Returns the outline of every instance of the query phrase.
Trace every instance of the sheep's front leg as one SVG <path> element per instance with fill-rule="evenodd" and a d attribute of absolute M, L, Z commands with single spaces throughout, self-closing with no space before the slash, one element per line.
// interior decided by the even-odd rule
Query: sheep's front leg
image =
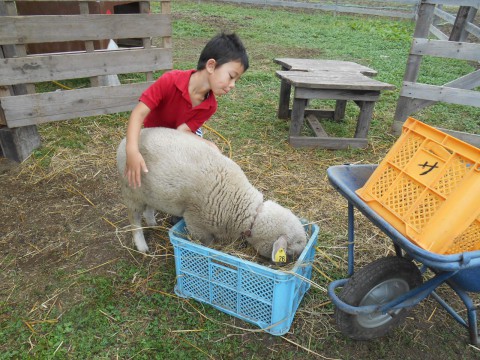
<path fill-rule="evenodd" d="M 128 209 L 128 215 L 130 223 L 133 229 L 133 239 L 137 249 L 141 252 L 144 253 L 148 252 L 148 247 L 146 243 L 141 225 L 142 215 L 141 211 L 134 209 Z"/>
<path fill-rule="evenodd" d="M 148 206 L 147 206 L 143 214 L 144 217 L 147 225 L 151 227 L 153 227 L 157 225 L 157 223 L 155 217 L 155 210 L 152 208 Z"/>

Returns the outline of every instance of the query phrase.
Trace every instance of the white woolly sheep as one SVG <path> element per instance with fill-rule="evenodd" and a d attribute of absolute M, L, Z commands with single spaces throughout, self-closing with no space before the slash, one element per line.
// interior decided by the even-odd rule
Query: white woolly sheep
<path fill-rule="evenodd" d="M 205 245 L 209 247 L 213 242 L 230 243 L 243 236 L 262 256 L 273 259 L 279 249 L 283 248 L 288 256 L 297 258 L 306 246 L 306 234 L 300 220 L 289 210 L 272 201 L 263 201 L 263 195 L 252 186 L 239 166 L 233 161 L 202 141 L 180 131 L 164 128 L 149 128 L 142 130 L 140 140 L 140 150 L 150 172 L 142 174 L 141 186 L 134 189 L 129 186 L 127 180 L 123 175 L 126 161 L 126 143 L 125 138 L 120 144 L 117 151 L 117 165 L 121 177 L 122 193 L 133 230 L 133 236 L 136 247 L 141 252 L 147 252 L 148 248 L 141 227 L 142 212 L 149 227 L 156 224 L 154 210 L 184 218 L 188 231 Z"/>

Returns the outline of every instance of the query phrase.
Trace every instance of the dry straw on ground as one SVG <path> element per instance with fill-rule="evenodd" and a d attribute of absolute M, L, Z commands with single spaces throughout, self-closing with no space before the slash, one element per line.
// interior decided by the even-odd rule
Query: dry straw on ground
<path fill-rule="evenodd" d="M 145 230 L 152 253 L 140 256 L 133 246 L 125 207 L 121 204 L 115 160 L 116 147 L 124 133 L 125 118 L 118 117 L 118 128 L 100 125 L 101 118 L 47 125 L 41 129 L 45 148 L 53 148 L 42 156 L 32 157 L 18 166 L 1 167 L 0 178 L 2 189 L 0 197 L 4 212 L 0 234 L 0 244 L 2 281 L 1 290 L 9 302 L 21 302 L 29 298 L 31 310 L 25 317 L 25 326 L 34 332 L 39 325 L 60 320 L 51 317 L 52 309 L 59 306 L 63 312 L 74 304 L 82 301 L 85 295 L 76 289 L 78 277 L 88 273 L 115 276 L 111 271 L 112 264 L 125 259 L 148 269 L 149 277 L 134 276 L 127 291 L 160 294 L 164 296 L 176 296 L 171 288 L 165 288 L 163 284 L 151 284 L 156 273 L 165 271 L 165 266 L 172 266 L 173 249 L 169 241 L 166 215 L 159 214 L 159 227 Z M 327 167 L 339 163 L 359 161 L 358 154 L 351 159 L 337 157 L 334 152 L 326 153 L 314 149 L 294 150 L 284 142 L 274 146 L 269 142 L 246 141 L 235 146 L 214 132 L 208 130 L 206 136 L 212 139 L 243 168 L 250 181 L 268 198 L 289 208 L 300 217 L 319 225 L 320 231 L 313 268 L 312 286 L 298 310 L 291 331 L 284 339 L 310 354 L 312 343 L 326 341 L 336 330 L 330 319 L 333 311 L 325 289 L 332 280 L 346 275 L 347 202 L 329 185 L 325 175 Z M 394 254 L 392 243 L 364 217 L 356 215 L 356 265 L 361 266 L 377 258 Z M 59 146 L 60 134 L 65 128 L 80 129 L 89 138 L 85 146 L 75 149 Z M 232 318 L 224 324 L 232 333 L 259 332 L 256 328 Z M 205 315 L 203 305 L 191 300 L 183 300 L 186 309 L 212 321 L 217 321 Z M 62 286 L 51 281 L 50 271 L 63 271 L 66 281 Z M 425 311 L 429 322 L 440 316 L 422 305 L 417 306 L 419 312 Z M 381 158 L 387 149 L 377 149 L 365 162 L 372 162 L 375 157 Z M 235 254 L 239 256 L 251 256 L 256 254 Z"/>

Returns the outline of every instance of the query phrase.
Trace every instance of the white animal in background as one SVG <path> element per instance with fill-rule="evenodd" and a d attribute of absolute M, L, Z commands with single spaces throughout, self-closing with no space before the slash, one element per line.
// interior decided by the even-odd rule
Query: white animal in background
<path fill-rule="evenodd" d="M 233 161 L 199 139 L 177 130 L 162 128 L 142 129 L 140 140 L 140 151 L 150 172 L 142 174 L 141 186 L 136 188 L 129 187 L 127 179 L 123 176 L 126 162 L 126 142 L 124 138 L 117 149 L 117 164 L 121 179 L 122 194 L 133 230 L 133 236 L 136 247 L 141 252 L 147 252 L 148 248 L 141 227 L 142 212 L 148 226 L 156 226 L 154 211 L 158 210 L 168 214 L 184 218 L 188 231 L 205 245 L 209 247 L 213 242 L 230 243 L 243 236 L 263 257 L 274 259 L 279 250 L 283 249 L 288 257 L 297 258 L 306 246 L 306 234 L 300 220 L 289 210 L 272 201 L 264 201 L 261 193 L 251 185 L 241 168 Z"/>

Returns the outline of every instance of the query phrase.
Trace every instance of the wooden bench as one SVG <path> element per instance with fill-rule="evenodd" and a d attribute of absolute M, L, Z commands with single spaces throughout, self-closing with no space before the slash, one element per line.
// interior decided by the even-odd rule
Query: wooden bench
<path fill-rule="evenodd" d="M 395 86 L 370 78 L 376 75 L 376 71 L 364 66 L 351 62 L 327 60 L 315 60 L 279 58 L 274 61 L 282 66 L 282 71 L 276 71 L 277 76 L 282 80 L 281 85 L 278 113 L 278 117 L 286 119 L 291 118 L 289 141 L 292 146 L 297 147 L 303 146 L 329 148 L 327 149 L 363 148 L 368 145 L 367 137 L 375 102 L 379 99 L 381 90 L 392 90 Z M 348 100 L 354 101 L 360 109 L 354 138 L 341 138 L 329 137 L 319 122 L 317 118 L 329 118 L 339 122 L 345 115 L 346 104 Z M 330 111 L 306 109 L 310 99 L 336 100 L 335 109 Z M 303 126 L 305 117 L 316 136 L 300 136 Z M 289 108 L 291 90 L 293 86 L 295 89 L 292 109 Z"/>

